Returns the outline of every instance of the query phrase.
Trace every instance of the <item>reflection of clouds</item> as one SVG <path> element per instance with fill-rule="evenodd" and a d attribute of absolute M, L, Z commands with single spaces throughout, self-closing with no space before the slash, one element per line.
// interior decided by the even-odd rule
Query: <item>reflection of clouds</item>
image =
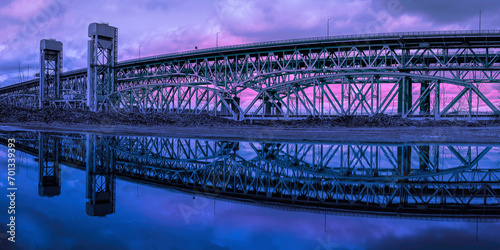
<path fill-rule="evenodd" d="M 196 196 L 195 200 L 189 195 L 118 180 L 116 184 L 116 213 L 103 218 L 87 216 L 85 212 L 85 171 L 62 166 L 61 195 L 53 198 L 42 198 L 37 195 L 38 176 L 21 174 L 18 185 L 24 188 L 19 194 L 19 218 L 24 227 L 19 227 L 19 248 L 44 248 L 49 246 L 60 248 L 97 248 L 116 249 L 120 248 L 213 249 L 225 248 L 232 249 L 315 249 L 319 246 L 331 246 L 352 249 L 381 249 L 391 247 L 391 243 L 402 248 L 444 246 L 458 242 L 464 247 L 481 246 L 487 248 L 499 243 L 496 234 L 500 228 L 499 224 L 480 224 L 480 244 L 475 246 L 475 223 L 466 223 L 419 221 L 396 219 L 381 219 L 327 215 L 327 232 L 324 232 L 324 214 L 318 214 L 287 211 L 221 201 L 217 201 L 214 215 L 213 200 Z M 195 208 L 198 213 L 190 217 L 190 224 L 186 223 L 178 208 L 179 204 Z M 241 143 L 239 149 L 251 152 L 247 143 Z M 0 219 L 2 225 L 6 219 L 3 215 Z M 4 170 L 0 175 L 2 179 L 6 174 Z M 318 237 L 328 244 L 322 245 Z M 0 162 L 4 161 L 6 157 L 0 157 Z M 23 166 L 20 170 L 24 173 L 24 168 L 30 166 Z"/>
<path fill-rule="evenodd" d="M 486 249 L 494 249 L 498 248 L 499 240 L 494 236 L 496 232 L 490 230 L 498 230 L 499 226 L 498 224 L 483 224 L 479 225 L 479 242 L 476 242 L 475 223 L 470 223 L 466 224 L 461 224 L 454 226 L 442 226 L 430 227 L 425 230 L 419 231 L 414 231 L 413 234 L 400 237 L 388 234 L 372 242 L 370 242 L 369 249 L 449 249 L 475 249 L 479 248 Z"/>
<path fill-rule="evenodd" d="M 81 181 L 75 180 L 70 180 L 72 181 L 67 181 L 65 182 L 67 186 L 72 187 L 72 188 L 76 187 L 76 183 L 77 184 Z"/>
<path fill-rule="evenodd" d="M 496 162 L 496 166 L 500 166 L 500 152 L 497 152 Z"/>

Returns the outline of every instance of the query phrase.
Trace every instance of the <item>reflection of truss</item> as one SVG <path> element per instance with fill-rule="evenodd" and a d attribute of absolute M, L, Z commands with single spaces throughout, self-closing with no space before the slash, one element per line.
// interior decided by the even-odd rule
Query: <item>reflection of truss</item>
<path fill-rule="evenodd" d="M 103 71 L 100 85 L 101 99 L 109 99 L 115 108 L 142 112 L 153 110 L 162 112 L 195 113 L 207 112 L 211 114 L 241 119 L 277 118 L 288 119 L 307 116 L 323 117 L 337 115 L 372 115 L 378 113 L 397 114 L 403 117 L 431 117 L 436 118 L 453 116 L 467 119 L 480 116 L 494 118 L 499 118 L 498 96 L 485 95 L 500 84 L 500 33 L 496 31 L 454 31 L 450 32 L 423 32 L 346 36 L 280 41 L 183 52 L 124 61 L 116 66 L 116 80 L 113 86 L 109 77 L 115 73 Z M 86 69 L 64 74 L 61 79 L 63 87 L 82 93 L 87 88 Z M 0 96 L 36 89 L 36 82 L 27 82 L 0 89 Z"/>
<path fill-rule="evenodd" d="M 500 168 L 489 158 L 500 149 L 497 145 L 483 146 L 403 145 L 341 145 L 323 144 L 234 142 L 206 140 L 144 137 L 112 137 L 91 135 L 86 138 L 66 136 L 60 139 L 51 141 L 60 143 L 61 162 L 78 167 L 86 166 L 90 178 L 104 178 L 102 182 L 94 179 L 92 190 L 101 188 L 103 192 L 95 192 L 96 195 L 111 195 L 108 200 L 114 201 L 114 185 L 110 186 L 113 176 L 152 185 L 193 193 L 201 192 L 232 200 L 243 200 L 284 206 L 356 213 L 468 219 L 488 219 L 499 218 Z M 22 150 L 36 152 L 38 145 L 31 140 L 36 134 L 13 134 Z"/>

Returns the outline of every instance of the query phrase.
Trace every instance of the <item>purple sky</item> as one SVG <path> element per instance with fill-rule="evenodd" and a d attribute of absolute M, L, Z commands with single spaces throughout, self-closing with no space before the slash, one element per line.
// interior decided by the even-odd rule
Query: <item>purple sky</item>
<path fill-rule="evenodd" d="M 64 43 L 64 70 L 86 67 L 86 56 L 87 26 L 93 22 L 107 22 L 111 25 L 119 28 L 119 60 L 137 58 L 141 47 L 141 56 L 146 56 L 194 49 L 195 45 L 201 48 L 215 47 L 216 33 L 219 32 L 219 46 L 274 40 L 322 36 L 326 35 L 327 20 L 331 17 L 330 28 L 330 35 L 407 31 L 478 29 L 479 10 L 482 10 L 482 29 L 495 29 L 500 21 L 500 2 L 488 0 L 477 0 L 472 6 L 469 1 L 442 0 L 438 2 L 431 0 L 354 0 L 350 1 L 332 0 L 277 0 L 273 1 L 261 0 L 147 0 L 143 1 L 129 0 L 90 0 L 86 1 L 66 0 L 2 0 L 0 12 L 0 84 L 4 86 L 18 81 L 19 62 L 22 70 L 27 75 L 29 65 L 31 78 L 39 65 L 39 40 L 52 37 Z"/>

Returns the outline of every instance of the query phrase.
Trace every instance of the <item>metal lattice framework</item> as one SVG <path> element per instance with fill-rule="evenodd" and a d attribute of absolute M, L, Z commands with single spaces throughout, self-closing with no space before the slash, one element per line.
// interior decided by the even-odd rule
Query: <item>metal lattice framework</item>
<path fill-rule="evenodd" d="M 93 23 L 89 25 L 89 32 L 88 34 L 91 39 L 88 43 L 88 67 L 87 72 L 88 76 L 87 93 L 87 106 L 93 111 L 99 111 L 106 107 L 102 107 L 113 104 L 109 98 L 109 94 L 115 90 L 115 72 L 117 60 L 118 29 L 114 27 L 104 24 Z"/>
<path fill-rule="evenodd" d="M 323 117 L 343 115 L 371 115 L 379 113 L 399 115 L 403 117 L 454 117 L 468 119 L 475 117 L 498 118 L 500 101 L 500 31 L 451 31 L 447 32 L 431 32 L 397 33 L 300 39 L 224 47 L 155 56 L 119 62 L 116 67 L 116 77 L 113 81 L 112 64 L 99 69 L 108 70 L 99 77 L 89 71 L 93 78 L 102 80 L 105 87 L 99 89 L 102 103 L 117 110 L 189 113 L 206 113 L 238 119 L 262 119 L 269 118 L 290 119 L 308 116 Z M 78 95 L 86 85 L 85 70 L 80 70 L 80 75 L 63 76 L 62 83 L 76 93 L 74 99 L 82 101 Z M 32 86 L 28 82 L 0 89 L 0 98 L 19 92 L 18 86 Z M 116 36 L 115 41 L 103 47 L 115 46 L 112 54 L 102 53 L 116 58 Z M 88 59 L 97 67 L 96 56 L 94 47 L 91 51 L 95 58 Z M 71 107 L 75 105 L 66 100 L 64 105 Z"/>
<path fill-rule="evenodd" d="M 49 40 L 43 39 L 40 43 L 40 57 L 41 64 L 39 90 L 39 108 L 49 105 L 52 101 L 61 99 L 62 95 L 62 87 L 60 78 L 62 71 L 63 64 L 62 62 L 63 58 L 63 54 L 62 43 L 58 41 L 53 40 Z"/>
<path fill-rule="evenodd" d="M 497 159 L 500 148 L 496 145 L 472 146 L 448 145 L 376 145 L 240 142 L 151 137 L 69 136 L 53 135 L 59 139 L 49 141 L 60 143 L 60 163 L 87 170 L 89 204 L 100 204 L 108 208 L 105 213 L 88 213 L 93 215 L 108 214 L 114 212 L 114 179 L 118 178 L 188 193 L 268 206 L 279 206 L 297 208 L 374 215 L 432 218 L 449 218 L 471 220 L 491 220 L 499 218 L 500 193 L 500 167 Z M 33 138 L 38 138 L 38 134 L 18 133 L 8 135 L 16 137 L 20 150 L 36 153 L 40 144 L 33 142 Z M 48 143 L 44 136 L 39 138 Z M 55 153 L 47 151 L 48 156 Z M 1 142 L 6 142 L 6 136 Z"/>
<path fill-rule="evenodd" d="M 472 116 L 474 106 L 483 104 L 492 114 L 499 115 L 497 107 L 477 89 L 477 84 L 489 83 L 498 84 L 498 59 L 500 51 L 494 41 L 483 45 L 467 45 L 468 40 L 451 35 L 445 36 L 405 36 L 401 36 L 367 40 L 330 41 L 302 44 L 298 43 L 271 46 L 263 51 L 259 48 L 238 53 L 220 53 L 211 57 L 177 58 L 170 61 L 153 63 L 137 61 L 129 67 L 121 67 L 118 74 L 118 93 L 122 106 L 127 106 L 179 112 L 200 111 L 204 110 L 215 114 L 225 108 L 235 117 L 255 117 L 282 116 L 286 118 L 297 116 L 323 116 L 352 114 L 397 113 L 405 117 L 432 114 L 435 118 L 460 111 L 466 116 Z M 442 94 L 442 89 L 456 88 L 456 93 L 447 96 Z M 239 103 L 243 96 L 249 100 L 245 106 Z M 419 83 L 418 89 L 413 88 L 415 83 Z M 398 108 L 390 108 L 391 103 Z"/>

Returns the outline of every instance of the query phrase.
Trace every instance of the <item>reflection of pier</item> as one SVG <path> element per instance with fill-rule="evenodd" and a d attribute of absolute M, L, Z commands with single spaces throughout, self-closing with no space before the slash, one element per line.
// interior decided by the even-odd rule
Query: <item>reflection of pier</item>
<path fill-rule="evenodd" d="M 50 137 L 41 133 L 39 136 L 39 148 L 38 152 L 39 166 L 39 183 L 38 190 L 40 196 L 46 196 L 51 197 L 59 195 L 61 191 L 60 180 L 60 149 L 61 145 L 58 137 Z"/>
<path fill-rule="evenodd" d="M 114 212 L 115 196 L 115 178 L 191 193 L 266 206 L 284 206 L 295 209 L 306 209 L 341 213 L 443 219 L 448 218 L 485 221 L 500 219 L 499 205 L 500 201 L 500 168 L 485 157 L 500 145 L 483 146 L 403 145 L 346 145 L 324 144 L 235 142 L 194 139 L 185 139 L 142 137 L 130 137 L 51 135 L 26 132 L 9 135 L 15 137 L 20 149 L 40 157 L 40 187 L 60 187 L 59 163 L 87 171 L 87 214 L 94 216 L 103 216 Z M 5 137 L 0 141 L 5 144 Z"/>
<path fill-rule="evenodd" d="M 114 213 L 115 209 L 115 189 L 114 162 L 115 158 L 112 149 L 106 145 L 95 135 L 86 135 L 86 163 L 87 183 L 86 198 L 89 200 L 86 204 L 86 211 L 89 216 L 103 216 Z"/>

